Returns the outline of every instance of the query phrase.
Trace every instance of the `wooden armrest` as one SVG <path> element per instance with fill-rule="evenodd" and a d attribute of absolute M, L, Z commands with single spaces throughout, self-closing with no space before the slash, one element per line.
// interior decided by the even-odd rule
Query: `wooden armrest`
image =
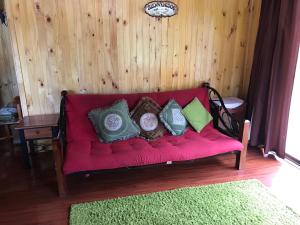
<path fill-rule="evenodd" d="M 240 131 L 239 139 L 243 144 L 243 146 L 246 142 L 248 145 L 249 132 L 250 126 L 250 122 L 249 120 L 245 120 L 243 126 Z"/>
<path fill-rule="evenodd" d="M 249 132 L 250 126 L 250 122 L 249 120 L 245 120 L 242 129 L 240 130 L 240 134 L 239 139 L 242 143 L 243 145 L 243 149 L 239 154 L 237 157 L 236 164 L 237 169 L 243 169 L 245 165 L 246 158 L 248 145 Z"/>
<path fill-rule="evenodd" d="M 58 139 L 54 139 L 52 143 L 53 150 L 53 154 L 55 166 L 56 175 L 57 179 L 58 190 L 60 198 L 61 197 L 65 197 L 67 193 L 65 177 L 63 173 L 63 153 L 61 147 L 60 141 Z"/>

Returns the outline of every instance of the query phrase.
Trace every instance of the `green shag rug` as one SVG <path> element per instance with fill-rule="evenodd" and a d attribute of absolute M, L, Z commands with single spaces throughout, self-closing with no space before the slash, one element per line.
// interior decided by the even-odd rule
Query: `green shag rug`
<path fill-rule="evenodd" d="M 89 203 L 71 205 L 70 220 L 70 225 L 171 225 L 235 225 L 293 225 L 300 224 L 300 216 L 293 211 L 271 194 L 263 184 L 256 180 L 248 180 L 244 181 L 232 182 L 197 187 L 185 188 L 143 195 L 133 196 Z"/>

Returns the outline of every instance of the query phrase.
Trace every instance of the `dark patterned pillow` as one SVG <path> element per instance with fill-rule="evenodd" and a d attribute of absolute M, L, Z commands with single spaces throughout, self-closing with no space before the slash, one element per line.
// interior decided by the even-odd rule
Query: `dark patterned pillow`
<path fill-rule="evenodd" d="M 139 102 L 131 113 L 131 118 L 139 125 L 141 132 L 140 131 L 140 136 L 148 140 L 153 140 L 162 136 L 163 136 L 164 132 L 166 131 L 163 124 L 159 121 L 158 116 L 161 110 L 162 110 L 160 106 L 152 99 L 148 97 L 143 97 Z"/>
<path fill-rule="evenodd" d="M 117 102 L 110 107 L 104 108 L 105 109 L 100 108 L 92 110 L 87 114 L 92 123 L 97 133 L 100 140 L 105 143 L 109 143 L 118 140 L 125 140 L 132 137 L 138 136 L 140 131 L 138 126 L 130 119 L 128 107 L 126 100 L 122 100 Z"/>

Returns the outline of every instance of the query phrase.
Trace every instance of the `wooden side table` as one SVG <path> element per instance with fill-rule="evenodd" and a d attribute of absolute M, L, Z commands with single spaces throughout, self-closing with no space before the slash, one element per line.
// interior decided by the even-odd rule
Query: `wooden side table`
<path fill-rule="evenodd" d="M 30 168 L 32 167 L 32 161 L 30 155 L 30 154 L 27 143 L 31 146 L 34 140 L 45 139 L 52 139 L 58 136 L 58 123 L 59 115 L 57 114 L 49 114 L 47 115 L 40 115 L 28 116 L 24 117 L 22 121 L 20 121 L 20 122 L 16 128 L 19 132 L 20 140 L 21 141 L 23 158 L 26 165 Z"/>

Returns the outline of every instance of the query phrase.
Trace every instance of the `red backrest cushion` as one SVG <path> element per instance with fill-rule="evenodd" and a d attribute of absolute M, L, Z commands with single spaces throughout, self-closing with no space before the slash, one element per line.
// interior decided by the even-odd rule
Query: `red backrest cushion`
<path fill-rule="evenodd" d="M 189 103 L 194 97 L 197 97 L 208 111 L 210 111 L 209 106 L 208 93 L 206 88 L 195 88 L 193 89 L 163 92 L 149 93 L 121 94 L 68 94 L 66 100 L 67 129 L 67 141 L 80 140 L 96 140 L 97 138 L 96 134 L 92 125 L 87 116 L 89 111 L 95 108 L 107 107 L 111 105 L 116 101 L 122 99 L 126 99 L 130 110 L 137 104 L 141 97 L 146 96 L 150 97 L 163 107 L 169 100 L 173 98 L 183 107 Z"/>

